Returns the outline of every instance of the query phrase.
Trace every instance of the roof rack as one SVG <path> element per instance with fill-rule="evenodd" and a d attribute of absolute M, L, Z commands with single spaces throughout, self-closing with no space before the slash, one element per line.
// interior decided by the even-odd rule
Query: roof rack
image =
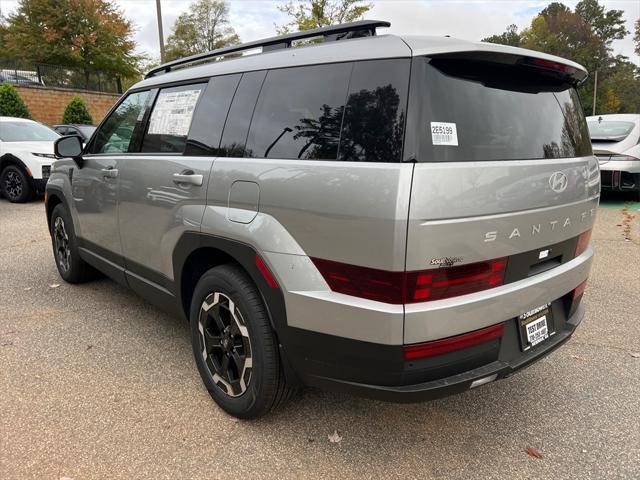
<path fill-rule="evenodd" d="M 229 54 L 262 47 L 262 52 L 270 51 L 285 48 L 290 48 L 294 41 L 315 37 L 323 37 L 323 42 L 352 38 L 371 36 L 376 35 L 376 27 L 390 27 L 390 22 L 371 20 L 358 21 L 302 31 L 284 35 L 222 48 L 165 63 L 149 71 L 144 78 L 149 78 L 159 74 L 168 72 L 179 66 L 202 62 L 208 59 L 225 56 Z"/>

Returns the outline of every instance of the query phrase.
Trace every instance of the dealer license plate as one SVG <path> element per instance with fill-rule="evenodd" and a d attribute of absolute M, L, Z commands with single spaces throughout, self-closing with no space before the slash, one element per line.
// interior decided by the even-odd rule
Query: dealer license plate
<path fill-rule="evenodd" d="M 545 340 L 555 333 L 551 309 L 551 304 L 546 304 L 529 311 L 519 316 L 518 319 L 519 331 L 522 351 L 525 351 Z"/>

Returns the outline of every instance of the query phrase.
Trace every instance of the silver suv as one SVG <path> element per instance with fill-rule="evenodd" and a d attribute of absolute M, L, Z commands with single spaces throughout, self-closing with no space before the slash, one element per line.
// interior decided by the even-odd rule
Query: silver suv
<path fill-rule="evenodd" d="M 447 38 L 374 35 L 386 22 L 363 21 L 269 39 L 220 50 L 161 65 L 130 89 L 107 116 L 83 150 L 78 137 L 63 137 L 55 147 L 59 157 L 47 186 L 46 208 L 58 271 L 67 282 L 82 282 L 99 270 L 167 310 L 189 319 L 196 365 L 211 396 L 225 411 L 244 419 L 265 414 L 305 384 L 395 401 L 415 401 L 461 392 L 512 374 L 563 344 L 583 318 L 582 295 L 593 258 L 589 240 L 599 199 L 599 171 L 575 88 L 588 75 L 583 67 L 567 60 L 527 50 Z M 292 42 L 320 36 L 321 42 L 291 49 Z M 238 55 L 239 51 L 262 48 L 262 54 Z"/>

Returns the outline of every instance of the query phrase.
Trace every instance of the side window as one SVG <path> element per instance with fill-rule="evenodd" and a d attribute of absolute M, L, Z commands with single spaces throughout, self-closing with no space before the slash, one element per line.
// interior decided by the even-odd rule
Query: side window
<path fill-rule="evenodd" d="M 68 130 L 67 127 L 63 126 L 59 126 L 54 128 L 54 130 L 58 133 L 63 136 L 67 135 Z"/>
<path fill-rule="evenodd" d="M 288 68 L 269 71 L 256 106 L 247 143 L 247 155 L 264 158 L 309 159 L 337 159 L 340 130 L 352 63 L 335 64 Z"/>
<path fill-rule="evenodd" d="M 91 149 L 91 153 L 124 153 L 128 152 L 136 125 L 140 126 L 143 119 L 147 99 L 149 95 L 149 91 L 131 93 L 111 114 L 101 127 L 97 133 Z"/>
<path fill-rule="evenodd" d="M 198 85 L 188 85 L 163 89 L 159 92 L 151 113 L 147 130 L 143 140 L 141 151 L 157 153 L 184 153 L 187 137 L 198 99 L 204 87 L 203 83 Z"/>
<path fill-rule="evenodd" d="M 211 78 L 205 90 L 202 94 L 194 115 L 186 146 L 185 155 L 218 155 L 221 138 L 228 112 L 242 74 L 234 74 Z"/>
<path fill-rule="evenodd" d="M 241 157 L 245 156 L 245 147 L 248 132 L 256 102 L 267 71 L 257 71 L 243 74 L 235 94 L 228 116 L 225 126 L 220 148 L 220 155 L 230 157 Z"/>
<path fill-rule="evenodd" d="M 390 59 L 388 60 L 363 61 L 355 63 L 350 83 L 349 92 L 345 111 L 340 144 L 339 160 L 348 161 L 383 162 L 401 162 L 410 71 L 410 59 Z"/>

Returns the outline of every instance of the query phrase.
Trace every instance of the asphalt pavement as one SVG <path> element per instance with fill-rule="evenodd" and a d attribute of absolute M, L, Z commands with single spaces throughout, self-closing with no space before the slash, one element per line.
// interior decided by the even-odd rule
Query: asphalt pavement
<path fill-rule="evenodd" d="M 585 298 L 588 313 L 571 340 L 556 352 L 516 375 L 460 395 L 426 403 L 399 405 L 308 389 L 284 409 L 256 421 L 236 421 L 216 407 L 201 382 L 192 357 L 187 323 L 166 314 L 106 278 L 78 286 L 62 283 L 54 266 L 42 200 L 16 206 L 0 198 L 0 479 L 72 479 L 349 478 L 576 479 L 640 478 L 640 206 L 616 199 L 606 200 L 599 210 L 593 240 L 596 256 Z M 336 431 L 341 441 L 332 444 L 327 437 Z"/>

